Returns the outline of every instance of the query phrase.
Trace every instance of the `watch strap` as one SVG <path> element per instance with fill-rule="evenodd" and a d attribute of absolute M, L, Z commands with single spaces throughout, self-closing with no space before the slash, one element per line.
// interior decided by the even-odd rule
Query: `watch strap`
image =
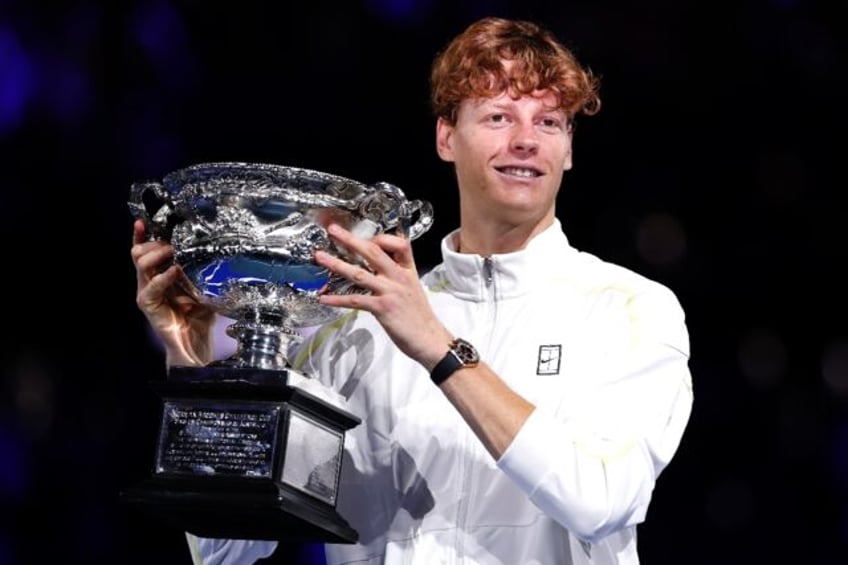
<path fill-rule="evenodd" d="M 456 371 L 464 366 L 463 362 L 457 357 L 453 350 L 449 350 L 446 354 L 433 368 L 430 374 L 430 378 L 435 385 L 439 386 Z"/>
<path fill-rule="evenodd" d="M 449 344 L 449 348 L 446 354 L 434 367 L 431 372 L 431 380 L 438 386 L 440 385 L 457 370 L 466 367 L 474 367 L 479 363 L 480 359 L 477 351 L 472 344 L 461 338 L 456 338 Z"/>

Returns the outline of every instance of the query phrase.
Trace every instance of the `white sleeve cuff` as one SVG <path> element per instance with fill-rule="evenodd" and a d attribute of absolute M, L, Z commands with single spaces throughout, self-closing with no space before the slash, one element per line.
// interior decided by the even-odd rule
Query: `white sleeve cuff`
<path fill-rule="evenodd" d="M 548 473 L 551 462 L 551 450 L 556 442 L 563 442 L 562 432 L 563 424 L 541 410 L 536 408 L 530 415 L 497 463 L 498 467 L 513 480 L 522 491 L 531 497 L 537 487 Z"/>

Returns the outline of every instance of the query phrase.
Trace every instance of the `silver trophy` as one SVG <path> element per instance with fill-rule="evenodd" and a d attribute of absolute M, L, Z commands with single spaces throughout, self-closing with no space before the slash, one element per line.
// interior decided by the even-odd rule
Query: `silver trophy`
<path fill-rule="evenodd" d="M 325 228 L 333 222 L 366 239 L 387 232 L 415 239 L 432 227 L 433 211 L 428 201 L 408 200 L 399 188 L 387 183 L 366 184 L 324 172 L 267 164 L 222 162 L 199 164 L 171 172 L 159 180 L 132 184 L 129 201 L 131 215 L 144 221 L 149 238 L 169 241 L 174 248 L 174 260 L 186 275 L 182 283 L 187 293 L 233 321 L 226 333 L 237 341 L 233 355 L 202 367 L 171 367 L 166 378 L 151 383 L 162 399 L 162 414 L 151 478 L 121 493 L 124 501 L 147 510 L 184 530 L 203 537 L 292 540 L 355 543 L 358 535 L 335 510 L 345 432 L 361 421 L 345 410 L 343 398 L 292 367 L 286 353 L 306 329 L 340 317 L 343 310 L 319 304 L 318 293 L 367 293 L 364 289 L 314 263 L 314 251 L 323 250 L 369 269 L 366 261 L 330 240 Z"/>

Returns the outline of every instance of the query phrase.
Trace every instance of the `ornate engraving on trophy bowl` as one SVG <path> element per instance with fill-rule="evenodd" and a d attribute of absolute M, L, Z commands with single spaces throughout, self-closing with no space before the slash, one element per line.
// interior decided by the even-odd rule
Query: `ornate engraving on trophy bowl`
<path fill-rule="evenodd" d="M 187 290 L 222 314 L 237 321 L 230 331 L 239 343 L 239 350 L 228 364 L 278 369 L 286 366 L 285 355 L 286 338 L 297 336 L 297 328 L 316 325 L 338 316 L 340 310 L 320 305 L 316 299 L 321 288 L 336 294 L 365 292 L 345 279 L 332 275 L 311 260 L 316 249 L 328 251 L 367 268 L 366 264 L 342 248 L 332 245 L 325 228 L 333 221 L 365 238 L 386 232 L 402 234 L 414 240 L 432 226 L 432 207 L 427 201 L 407 200 L 401 189 L 384 182 L 371 186 L 319 171 L 264 164 L 232 163 L 210 163 L 191 166 L 166 175 L 161 182 L 139 182 L 132 186 L 129 205 L 133 215 L 146 221 L 151 237 L 170 241 L 174 248 L 174 261 L 181 265 L 190 283 Z M 260 335 L 272 342 L 283 338 L 275 355 L 260 353 L 255 347 Z"/>
<path fill-rule="evenodd" d="M 334 222 L 367 239 L 381 233 L 395 233 L 415 240 L 432 226 L 432 206 L 426 201 L 408 200 L 399 188 L 387 183 L 368 185 L 320 171 L 266 164 L 220 162 L 195 165 L 169 173 L 159 181 L 138 182 L 131 186 L 129 206 L 133 216 L 144 221 L 149 238 L 167 241 L 174 247 L 174 261 L 186 273 L 182 283 L 186 292 L 234 322 L 226 331 L 237 343 L 235 354 L 203 367 L 170 367 L 167 379 L 151 382 L 164 401 L 151 480 L 122 494 L 124 500 L 150 510 L 186 531 L 205 537 L 353 542 L 358 536 L 335 511 L 345 431 L 359 424 L 359 419 L 346 411 L 343 398 L 292 368 L 286 353 L 292 341 L 300 339 L 302 329 L 336 319 L 343 311 L 319 304 L 318 293 L 363 293 L 367 291 L 315 264 L 312 257 L 319 248 L 369 269 L 362 259 L 332 242 L 325 229 Z"/>

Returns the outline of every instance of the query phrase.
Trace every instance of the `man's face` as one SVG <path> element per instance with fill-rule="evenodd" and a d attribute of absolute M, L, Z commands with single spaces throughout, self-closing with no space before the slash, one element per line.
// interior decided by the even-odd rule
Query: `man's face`
<path fill-rule="evenodd" d="M 556 196 L 562 180 L 563 172 L 571 168 L 572 139 L 566 113 L 556 109 L 556 97 L 549 92 L 538 92 L 515 99 L 506 93 L 493 98 L 465 100 L 459 107 L 455 126 L 441 119 L 437 122 L 437 152 L 443 160 L 455 163 L 464 219 L 475 220 L 491 219 L 514 225 L 553 216 Z"/>

